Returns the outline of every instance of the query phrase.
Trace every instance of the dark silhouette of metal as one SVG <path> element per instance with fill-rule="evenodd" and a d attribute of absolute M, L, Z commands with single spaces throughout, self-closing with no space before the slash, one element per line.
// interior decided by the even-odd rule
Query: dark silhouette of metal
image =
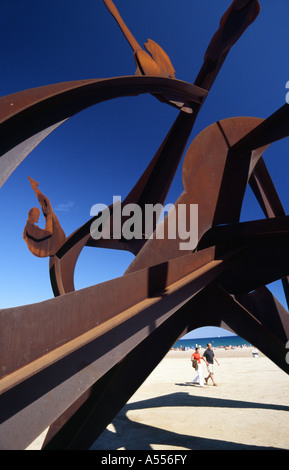
<path fill-rule="evenodd" d="M 289 135 L 289 108 L 287 104 L 267 119 L 236 117 L 216 122 L 200 133 L 192 142 L 186 154 L 182 170 L 184 190 L 174 205 L 195 203 L 199 205 L 198 242 L 194 250 L 180 251 L 179 239 L 93 239 L 89 231 L 95 217 L 67 237 L 61 232 L 62 239 L 50 248 L 45 241 L 43 255 L 49 256 L 50 278 L 55 297 L 42 303 L 0 310 L 0 329 L 5 333 L 0 340 L 1 373 L 0 378 L 0 448 L 5 449 L 24 449 L 45 429 L 49 427 L 43 449 L 88 449 L 176 341 L 182 334 L 202 326 L 213 325 L 228 329 L 254 344 L 283 370 L 288 373 L 285 345 L 289 338 L 289 314 L 264 285 L 281 278 L 288 299 L 289 256 L 288 252 L 289 222 L 261 155 L 269 145 Z M 257 0 L 235 0 L 225 14 L 204 56 L 204 62 L 193 85 L 175 79 L 170 60 L 160 47 L 150 40 L 146 46 L 150 55 L 141 49 L 123 22 L 112 1 L 104 2 L 114 16 L 133 48 L 138 73 L 144 75 L 62 83 L 16 93 L 0 99 L 0 180 L 2 185 L 33 148 L 69 117 L 90 106 L 115 97 L 148 93 L 180 110 L 177 119 L 145 171 L 122 204 L 135 203 L 143 209 L 146 204 L 164 203 L 199 111 L 230 49 L 257 16 L 261 7 Z M 129 250 L 136 255 L 124 276 L 75 292 L 73 279 L 75 266 L 82 249 L 85 245 Z M 249 182 L 265 214 L 265 220 L 240 223 L 239 219 L 245 190 Z M 36 192 L 43 210 L 49 206 L 49 217 L 53 212 L 47 198 Z M 158 231 L 161 226 L 155 221 L 153 230 Z M 168 224 L 169 213 L 162 223 Z"/>

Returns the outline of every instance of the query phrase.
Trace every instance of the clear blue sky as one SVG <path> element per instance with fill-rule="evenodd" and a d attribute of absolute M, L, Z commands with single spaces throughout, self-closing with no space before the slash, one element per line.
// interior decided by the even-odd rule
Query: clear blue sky
<path fill-rule="evenodd" d="M 0 190 L 1 232 L 0 307 L 4 308 L 46 300 L 52 296 L 49 278 L 48 259 L 38 259 L 29 252 L 22 236 L 29 209 L 38 204 L 26 176 L 30 176 L 39 182 L 39 187 L 50 199 L 67 236 L 89 219 L 92 205 L 98 203 L 111 204 L 113 195 L 119 195 L 124 199 L 155 153 L 179 112 L 147 95 L 110 101 L 91 108 L 68 120 L 36 148 L 17 169 Z M 134 74 L 135 67 L 131 49 L 101 0 L 67 0 L 44 2 L 33 0 L 15 0 L 0 3 L 1 67 L 0 92 L 1 96 L 29 88 L 71 80 L 101 78 Z M 234 116 L 253 116 L 265 118 L 285 103 L 285 86 L 289 78 L 289 39 L 288 30 L 289 0 L 261 0 L 261 14 L 230 52 L 197 120 L 189 142 L 203 129 L 215 121 Z M 176 70 L 176 78 L 193 83 L 202 64 L 203 55 L 224 11 L 229 7 L 231 1 L 193 0 L 147 0 L 143 3 L 132 0 L 115 0 L 118 9 L 141 45 L 150 37 L 166 50 Z M 86 248 L 80 257 L 76 270 L 76 287 L 81 288 L 122 275 L 133 257 L 130 253 Z M 287 213 L 288 199 L 289 141 L 284 140 L 271 147 L 264 157 Z M 249 190 L 243 205 L 242 220 L 251 220 L 264 217 Z M 167 201 L 173 203 L 182 191 L 181 164 Z M 275 296 L 285 305 L 284 296 L 278 282 L 270 286 Z"/>

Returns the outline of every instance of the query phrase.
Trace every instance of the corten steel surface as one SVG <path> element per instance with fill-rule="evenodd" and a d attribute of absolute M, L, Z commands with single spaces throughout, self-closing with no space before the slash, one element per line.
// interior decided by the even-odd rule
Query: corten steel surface
<path fill-rule="evenodd" d="M 43 449 L 88 449 L 180 336 L 200 326 L 215 325 L 228 329 L 254 344 L 288 374 L 285 345 L 289 338 L 289 314 L 264 285 L 281 278 L 288 299 L 289 256 L 288 252 L 289 222 L 262 157 L 263 153 L 269 145 L 289 135 L 289 107 L 286 105 L 267 119 L 240 117 L 228 118 L 210 125 L 195 138 L 187 150 L 182 168 L 183 192 L 175 203 L 176 213 L 180 204 L 198 204 L 198 235 L 195 250 L 180 251 L 180 239 L 106 239 L 94 240 L 89 230 L 97 216 L 66 237 L 46 195 L 42 194 L 35 180 L 29 179 L 46 220 L 45 230 L 36 226 L 37 219 L 35 209 L 30 213 L 23 235 L 30 251 L 37 256 L 49 256 L 50 277 L 55 298 L 37 304 L 0 310 L 0 327 L 5 333 L 0 340 L 0 449 L 24 449 L 45 429 L 49 427 Z M 175 71 L 166 53 L 153 40 L 148 40 L 143 50 L 126 25 L 112 1 L 103 0 L 132 47 L 137 68 L 135 76 L 61 83 L 16 93 L 0 99 L 0 180 L 2 185 L 28 154 L 61 123 L 85 108 L 116 97 L 150 93 L 163 103 L 180 109 L 179 115 L 145 171 L 122 204 L 135 203 L 143 209 L 146 204 L 164 203 L 199 111 L 230 49 L 259 14 L 260 6 L 257 0 L 235 0 L 225 14 L 204 55 L 204 62 L 193 85 L 175 79 Z M 136 257 L 122 277 L 78 291 L 74 287 L 74 272 L 78 257 L 85 246 L 130 250 Z M 238 223 L 247 184 L 251 187 L 265 215 L 265 220 Z M 160 224 L 168 226 L 170 212 Z M 155 220 L 154 232 L 161 230 L 161 225 Z"/>

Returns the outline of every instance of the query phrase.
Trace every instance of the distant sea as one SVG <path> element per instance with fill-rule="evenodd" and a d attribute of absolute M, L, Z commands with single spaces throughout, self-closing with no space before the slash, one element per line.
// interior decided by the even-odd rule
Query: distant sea
<path fill-rule="evenodd" d="M 205 348 L 207 347 L 207 343 L 211 343 L 213 348 L 216 347 L 225 347 L 230 345 L 234 347 L 241 346 L 251 346 L 251 344 L 245 340 L 238 336 L 234 335 L 235 336 L 223 336 L 203 338 L 183 339 L 178 340 L 173 347 L 175 349 L 186 349 L 195 348 L 197 344 L 200 347 Z"/>

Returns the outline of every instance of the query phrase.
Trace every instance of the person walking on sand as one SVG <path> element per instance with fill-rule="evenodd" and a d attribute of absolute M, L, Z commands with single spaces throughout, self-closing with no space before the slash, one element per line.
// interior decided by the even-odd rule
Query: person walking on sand
<path fill-rule="evenodd" d="M 209 343 L 207 344 L 207 348 L 205 351 L 203 355 L 203 359 L 205 360 L 209 374 L 205 379 L 206 384 L 207 384 L 209 379 L 211 379 L 213 383 L 214 387 L 215 386 L 217 385 L 214 379 L 214 361 L 217 362 L 218 365 L 220 365 L 218 361 L 215 357 L 214 351 L 213 351 L 211 343 Z"/>
<path fill-rule="evenodd" d="M 201 357 L 199 350 L 199 347 L 196 347 L 194 352 L 191 357 L 191 359 L 192 363 L 195 359 L 197 362 L 198 368 L 196 369 L 197 373 L 197 376 L 194 378 L 193 383 L 196 383 L 198 380 L 199 382 L 199 386 L 202 387 L 204 386 L 204 381 L 202 368 L 201 359 L 205 360 L 203 359 L 205 358 Z"/>

